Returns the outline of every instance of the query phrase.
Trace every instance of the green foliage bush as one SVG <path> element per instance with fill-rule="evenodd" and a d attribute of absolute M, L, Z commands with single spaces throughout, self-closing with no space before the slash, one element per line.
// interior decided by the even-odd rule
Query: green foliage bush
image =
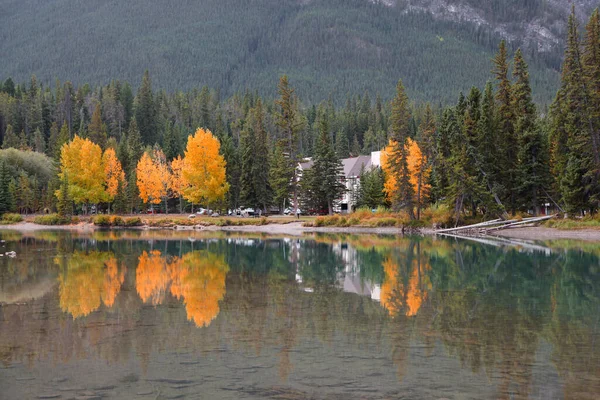
<path fill-rule="evenodd" d="M 134 227 L 141 226 L 143 225 L 142 220 L 138 217 L 132 217 L 134 218 L 129 218 L 124 220 L 124 226 L 129 227 Z"/>
<path fill-rule="evenodd" d="M 111 226 L 111 220 L 110 216 L 106 215 L 96 215 L 92 220 L 93 224 L 97 226 L 102 226 L 104 227 Z"/>
<path fill-rule="evenodd" d="M 23 220 L 22 216 L 20 214 L 10 213 L 5 213 L 7 214 L 3 214 L 0 223 L 5 224 L 12 224 L 22 222 Z"/>
<path fill-rule="evenodd" d="M 398 219 L 394 218 L 382 218 L 384 219 L 379 219 L 375 221 L 375 226 L 378 227 L 393 227 L 397 225 L 399 221 Z"/>
<path fill-rule="evenodd" d="M 54 226 L 55 225 L 67 225 L 72 223 L 71 217 L 66 217 L 55 214 L 49 214 L 47 215 L 41 215 L 35 217 L 33 222 L 37 224 L 44 225 Z"/>

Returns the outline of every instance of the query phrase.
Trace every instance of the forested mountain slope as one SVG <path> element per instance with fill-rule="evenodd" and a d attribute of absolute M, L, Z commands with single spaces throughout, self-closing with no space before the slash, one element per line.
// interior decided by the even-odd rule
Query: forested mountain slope
<path fill-rule="evenodd" d="M 56 78 L 77 83 L 103 84 L 115 78 L 138 83 L 145 68 L 149 70 L 156 86 L 170 90 L 207 86 L 220 89 L 224 96 L 244 89 L 257 90 L 262 94 L 274 95 L 278 76 L 287 73 L 303 100 L 315 102 L 331 96 L 338 101 L 350 93 L 379 93 L 390 99 L 398 79 L 403 78 L 413 99 L 447 102 L 454 100 L 458 91 L 467 91 L 473 83 L 482 85 L 490 78 L 489 61 L 501 37 L 511 38 L 513 48 L 523 43 L 532 68 L 532 82 L 537 101 L 548 103 L 556 91 L 566 12 L 562 0 L 206 0 L 199 1 L 139 0 L 5 0 L 0 6 L 0 78 L 12 77 L 18 81 L 26 81 L 32 73 L 47 84 Z M 537 47 L 523 39 L 522 29 L 531 31 L 531 24 L 553 44 Z M 589 11 L 589 0 L 579 0 L 582 14 Z"/>

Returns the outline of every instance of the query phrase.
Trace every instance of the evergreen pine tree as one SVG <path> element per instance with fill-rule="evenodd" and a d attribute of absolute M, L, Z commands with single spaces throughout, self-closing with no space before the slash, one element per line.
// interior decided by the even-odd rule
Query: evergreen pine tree
<path fill-rule="evenodd" d="M 536 216 L 540 211 L 540 203 L 545 189 L 549 184 L 549 169 L 546 144 L 542 132 L 536 125 L 536 108 L 532 99 L 529 78 L 528 66 L 523 58 L 520 48 L 515 54 L 513 75 L 515 79 L 513 87 L 513 106 L 515 113 L 515 133 L 518 139 L 519 197 L 518 204 L 526 211 L 531 208 Z"/>
<path fill-rule="evenodd" d="M 45 139 L 42 133 L 39 128 L 37 128 L 34 133 L 33 142 L 33 150 L 40 153 L 45 153 L 46 147 Z"/>
<path fill-rule="evenodd" d="M 241 134 L 240 148 L 241 156 L 240 200 L 241 203 L 246 207 L 255 207 L 258 203 L 256 192 L 256 188 L 254 184 L 254 177 L 253 175 L 256 170 L 254 162 L 256 139 L 252 127 L 246 127 Z"/>
<path fill-rule="evenodd" d="M 355 133 L 352 143 L 351 151 L 351 155 L 352 157 L 356 157 L 360 156 L 361 152 L 361 148 L 357 133 L 356 135 Z"/>
<path fill-rule="evenodd" d="M 348 158 L 350 154 L 350 145 L 348 137 L 345 130 L 343 129 L 338 130 L 335 137 L 336 146 L 336 150 L 338 157 L 342 158 Z"/>
<path fill-rule="evenodd" d="M 507 200 L 512 212 L 516 212 L 517 203 L 518 181 L 517 139 L 515 135 L 514 124 L 513 95 L 513 89 L 509 77 L 509 64 L 506 44 L 503 40 L 493 61 L 495 66 L 494 73 L 496 77 L 498 87 L 496 92 L 498 129 L 499 140 L 496 152 L 504 157 L 496 157 L 496 163 L 500 165 L 498 178 L 500 183 L 499 186 L 502 191 L 503 198 Z"/>
<path fill-rule="evenodd" d="M 576 19 L 573 8 L 568 25 L 568 36 L 567 45 L 561 78 L 561 86 L 552 108 L 552 122 L 553 154 L 558 181 L 558 189 L 569 213 L 581 213 L 590 207 L 590 199 L 594 197 L 595 178 L 586 173 L 593 169 L 594 162 L 593 147 L 591 142 L 588 109 L 586 103 L 588 98 L 581 65 L 579 37 Z"/>
<path fill-rule="evenodd" d="M 71 198 L 69 194 L 69 186 L 67 174 L 63 174 L 62 180 L 61 178 L 60 182 L 60 186 L 58 196 L 57 207 L 57 211 L 59 215 L 64 216 L 68 216 L 72 214 L 72 202 Z"/>
<path fill-rule="evenodd" d="M 67 123 L 63 123 L 59 132 L 58 139 L 57 139 L 53 155 L 54 159 L 58 161 L 60 160 L 62 146 L 70 141 L 70 137 Z"/>
<path fill-rule="evenodd" d="M 48 140 L 48 145 L 46 149 L 46 152 L 49 157 L 53 157 L 56 152 L 56 149 L 58 141 L 58 137 L 59 133 L 58 124 L 55 122 L 53 122 L 50 128 L 50 134 Z"/>
<path fill-rule="evenodd" d="M 132 119 L 127 135 L 127 143 L 128 147 L 130 168 L 134 169 L 142 155 L 144 151 L 143 142 L 142 144 L 141 135 L 136 120 Z"/>
<path fill-rule="evenodd" d="M 19 142 L 19 138 L 14 132 L 12 125 L 7 125 L 7 127 L 4 136 L 2 148 L 4 149 L 13 148 L 19 148 L 20 143 Z"/>
<path fill-rule="evenodd" d="M 148 70 L 147 69 L 144 73 L 141 85 L 136 97 L 135 110 L 135 118 L 142 140 L 145 145 L 154 145 L 158 140 L 156 114 L 156 110 L 151 81 Z"/>
<path fill-rule="evenodd" d="M 316 146 L 313 166 L 306 173 L 306 181 L 303 180 L 302 184 L 311 206 L 318 211 L 322 209 L 327 209 L 329 214 L 332 215 L 336 201 L 340 199 L 346 189 L 345 185 L 342 183 L 343 173 L 343 166 L 332 146 L 330 138 L 327 114 L 323 113 L 320 117 L 319 130 L 319 138 Z"/>
<path fill-rule="evenodd" d="M 291 179 L 292 173 L 289 169 L 292 167 L 286 158 L 284 144 L 281 142 L 276 145 L 273 154 L 269 173 L 270 179 L 270 184 L 273 191 L 273 201 L 280 209 L 281 213 L 283 213 L 285 208 L 289 205 L 289 197 L 291 185 L 292 184 Z"/>
<path fill-rule="evenodd" d="M 408 99 L 402 81 L 399 81 L 397 87 L 397 93 L 395 97 L 392 101 L 392 110 L 390 118 L 391 127 L 390 138 L 392 147 L 388 162 L 390 168 L 390 172 L 396 181 L 396 189 L 394 193 L 391 193 L 392 205 L 395 210 L 405 209 L 408 213 L 411 219 L 415 219 L 413 204 L 414 191 L 410 181 L 410 175 L 408 167 L 406 146 L 410 131 L 410 121 L 411 117 L 409 108 Z"/>
<path fill-rule="evenodd" d="M 255 104 L 253 119 L 254 146 L 253 182 L 257 205 L 261 207 L 266 214 L 268 207 L 271 203 L 272 195 L 272 190 L 270 186 L 269 175 L 269 150 L 268 137 L 264 122 L 264 109 L 260 97 Z"/>
<path fill-rule="evenodd" d="M 10 211 L 13 209 L 14 200 L 10 187 L 11 180 L 10 173 L 5 161 L 0 161 L 0 215 Z"/>
<path fill-rule="evenodd" d="M 280 78 L 278 86 L 278 90 L 280 98 L 274 102 L 279 107 L 280 111 L 277 115 L 277 123 L 283 134 L 283 142 L 285 143 L 288 154 L 287 158 L 289 166 L 281 171 L 291 174 L 290 175 L 292 199 L 294 208 L 298 208 L 298 188 L 297 165 L 299 161 L 299 134 L 302 129 L 303 124 L 298 115 L 297 100 L 293 89 L 289 86 L 288 77 L 285 75 Z M 283 185 L 278 188 L 283 188 Z"/>
<path fill-rule="evenodd" d="M 377 167 L 369 171 L 362 171 L 360 178 L 360 187 L 358 203 L 357 202 L 358 207 L 365 207 L 372 209 L 385 205 L 384 181 L 385 181 L 382 169 Z"/>
<path fill-rule="evenodd" d="M 87 133 L 87 137 L 93 142 L 99 145 L 102 149 L 106 148 L 107 141 L 107 137 L 106 126 L 102 121 L 101 114 L 101 105 L 97 104 L 92 115 L 91 121 L 88 127 Z"/>

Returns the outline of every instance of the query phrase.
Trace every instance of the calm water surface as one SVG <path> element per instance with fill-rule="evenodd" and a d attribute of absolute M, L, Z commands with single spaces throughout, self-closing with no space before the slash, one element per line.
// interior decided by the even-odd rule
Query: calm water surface
<path fill-rule="evenodd" d="M 495 245 L 455 239 L 397 238 L 366 236 L 317 236 L 298 239 L 180 232 L 120 232 L 86 235 L 62 232 L 0 233 L 2 252 L 16 251 L 16 258 L 0 257 L 0 399 L 70 398 L 313 399 L 596 399 L 600 397 L 600 244 L 567 241 L 523 246 Z"/>

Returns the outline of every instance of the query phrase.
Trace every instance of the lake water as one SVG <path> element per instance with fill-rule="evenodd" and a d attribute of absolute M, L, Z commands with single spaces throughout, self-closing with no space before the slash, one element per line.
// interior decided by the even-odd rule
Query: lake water
<path fill-rule="evenodd" d="M 238 399 L 597 399 L 600 395 L 600 244 L 570 241 L 516 245 L 450 239 L 361 236 L 314 236 L 297 238 L 176 232 L 98 232 L 88 235 L 63 232 L 20 233 L 1 231 L 2 253 L 16 251 L 16 257 L 0 257 L 0 399 L 70 398 L 167 399 L 173 398 Z"/>

